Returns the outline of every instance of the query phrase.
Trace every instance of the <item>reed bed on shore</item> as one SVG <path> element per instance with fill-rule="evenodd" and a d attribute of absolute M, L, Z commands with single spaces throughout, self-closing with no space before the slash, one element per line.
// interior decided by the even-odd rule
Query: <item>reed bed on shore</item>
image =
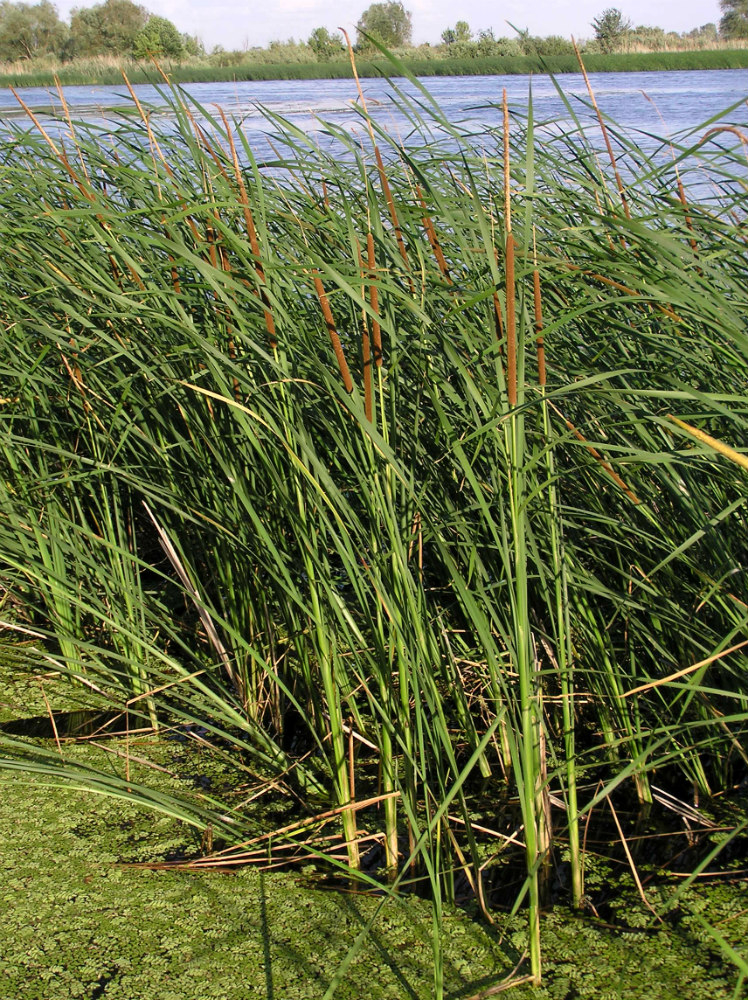
<path fill-rule="evenodd" d="M 618 53 L 585 53 L 585 60 L 589 72 L 627 72 L 748 68 L 748 47 L 739 39 L 729 45 L 708 49 L 649 51 L 630 51 Z M 348 60 L 319 63 L 243 61 L 230 65 L 215 65 L 194 59 L 166 67 L 172 79 L 179 83 L 313 79 L 351 79 L 353 75 Z M 453 57 L 409 55 L 406 51 L 401 58 L 408 73 L 417 76 L 523 75 L 534 73 L 566 74 L 578 72 L 574 55 L 538 55 Z M 57 78 L 65 86 L 92 85 L 120 85 L 123 71 L 122 59 L 100 58 L 76 61 L 65 65 L 24 62 L 0 65 L 0 85 L 20 87 L 53 87 Z M 363 58 L 358 63 L 358 76 L 363 77 L 380 77 L 390 74 L 391 66 L 386 59 Z M 127 59 L 124 69 L 132 83 L 150 83 L 153 79 L 153 68 Z"/>
<path fill-rule="evenodd" d="M 528 907 L 529 977 L 540 980 L 539 913 L 552 871 L 561 872 L 576 905 L 584 896 L 583 823 L 622 790 L 646 804 L 663 791 L 681 801 L 725 792 L 746 774 L 746 434 L 748 373 L 745 139 L 737 129 L 709 124 L 647 153 L 600 116 L 610 155 L 586 119 L 561 132 L 505 107 L 503 127 L 470 136 L 447 121 L 425 91 L 395 98 L 411 124 L 405 143 L 370 120 L 360 99 L 366 142 L 329 123 L 314 137 L 271 115 L 275 159 L 258 163 L 236 123 L 173 92 L 169 127 L 157 126 L 140 105 L 107 134 L 69 117 L 63 102 L 59 123 L 18 122 L 0 146 L 2 219 L 0 461 L 0 569 L 2 625 L 20 671 L 68 676 L 84 706 L 109 707 L 126 731 L 181 732 L 223 759 L 237 792 L 167 796 L 130 781 L 127 757 L 105 774 L 66 759 L 63 739 L 52 747 L 0 733 L 0 766 L 38 771 L 110 795 L 134 798 L 206 830 L 208 848 L 192 867 L 317 862 L 384 893 L 382 906 L 406 886 L 427 889 L 434 913 L 434 996 L 442 997 L 441 908 L 469 891 L 487 920 L 499 919 L 485 886 L 506 860 L 524 865 L 508 907 Z M 297 802 L 298 816 L 280 829 L 254 829 L 253 805 L 267 795 Z"/>

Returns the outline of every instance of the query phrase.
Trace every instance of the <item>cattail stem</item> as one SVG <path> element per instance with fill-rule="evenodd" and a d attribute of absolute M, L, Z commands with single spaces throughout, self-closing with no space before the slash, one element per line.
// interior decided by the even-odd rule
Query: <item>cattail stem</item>
<path fill-rule="evenodd" d="M 536 267 L 533 271 L 534 305 L 536 341 L 539 385 L 545 388 L 546 382 L 545 348 L 544 344 L 542 307 L 540 277 L 538 269 Z"/>

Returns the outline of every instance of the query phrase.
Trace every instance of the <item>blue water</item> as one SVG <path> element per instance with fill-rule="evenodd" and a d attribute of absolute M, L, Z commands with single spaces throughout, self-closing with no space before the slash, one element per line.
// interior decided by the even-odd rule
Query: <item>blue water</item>
<path fill-rule="evenodd" d="M 748 73 L 742 70 L 591 74 L 590 78 L 600 110 L 614 123 L 611 132 L 623 181 L 647 171 L 647 161 L 661 165 L 673 156 L 672 140 L 680 159 L 681 177 L 692 198 L 718 203 L 726 185 L 732 193 L 748 186 L 748 159 L 742 185 L 732 160 L 731 179 L 718 186 L 719 164 L 704 162 L 722 146 L 738 149 L 742 140 L 733 132 L 722 131 L 694 155 L 699 139 L 719 121 L 748 134 Z M 572 147 L 580 141 L 579 128 L 602 153 L 602 136 L 581 74 L 556 77 L 491 76 L 424 78 L 422 84 L 442 111 L 445 124 L 437 125 L 428 113 L 429 99 L 410 81 L 363 80 L 362 84 L 371 117 L 395 142 L 383 155 L 396 157 L 398 144 L 430 145 L 433 156 L 449 155 L 456 148 L 449 129 L 456 128 L 478 152 L 497 156 L 502 140 L 489 129 L 501 127 L 501 102 L 504 88 L 516 129 L 527 119 L 530 98 L 538 143 L 557 138 Z M 351 143 L 369 148 L 365 123 L 358 112 L 356 87 L 352 80 L 199 83 L 182 88 L 203 108 L 202 125 L 210 133 L 210 118 L 220 106 L 243 134 L 237 143 L 240 159 L 247 161 L 242 144 L 246 141 L 258 163 L 276 176 L 286 175 L 276 156 L 284 153 L 278 133 L 300 132 L 302 151 L 309 139 L 341 160 L 351 156 Z M 112 87 L 69 87 L 64 92 L 73 117 L 86 122 L 97 131 L 100 143 L 117 145 L 117 132 L 123 120 L 123 108 L 130 120 L 135 110 L 125 84 Z M 46 130 L 64 142 L 70 128 L 61 117 L 59 97 L 53 89 L 29 88 L 20 92 L 25 103 L 39 114 Z M 134 89 L 143 106 L 151 110 L 154 132 L 162 134 L 175 128 L 175 114 L 164 92 L 155 86 L 139 85 Z M 0 134 L 34 129 L 9 90 L 0 90 Z M 396 88 L 420 102 L 428 127 L 418 126 L 397 99 Z M 281 117 L 293 127 L 279 130 L 273 116 Z M 147 149 L 145 132 L 138 141 Z M 4 154 L 13 157 L 12 146 Z"/>
<path fill-rule="evenodd" d="M 748 73 L 743 70 L 590 74 L 590 78 L 601 110 L 626 130 L 675 135 L 722 114 L 731 104 L 748 99 Z M 354 133 L 363 127 L 351 104 L 357 97 L 353 80 L 322 80 L 314 81 L 274 81 L 187 84 L 183 89 L 206 108 L 219 104 L 228 114 L 241 120 L 250 140 L 268 132 L 261 108 L 284 117 L 307 133 L 320 129 L 318 118 L 333 120 L 337 126 Z M 474 77 L 430 77 L 422 81 L 451 122 L 477 128 L 499 123 L 498 105 L 505 87 L 510 107 L 522 113 L 527 110 L 530 78 L 519 76 L 478 76 Z M 64 95 L 75 115 L 97 123 L 109 120 L 113 109 L 131 103 L 124 85 L 111 87 L 68 87 Z M 560 129 L 571 122 L 571 114 L 549 76 L 532 77 L 532 95 L 535 121 L 550 123 Z M 363 80 L 370 113 L 388 129 L 407 131 L 408 123 L 393 107 L 391 85 L 385 80 Z M 557 82 L 575 112 L 583 119 L 591 117 L 585 83 L 579 74 L 557 76 Z M 20 91 L 24 101 L 32 108 L 60 107 L 53 89 L 29 88 Z M 135 86 L 139 99 L 148 106 L 165 108 L 164 98 L 154 86 Z M 9 90 L 3 88 L 0 92 L 0 119 L 18 111 L 18 104 Z M 740 127 L 748 125 L 748 106 L 745 102 L 725 119 Z M 417 93 L 412 84 L 400 80 L 406 94 Z"/>

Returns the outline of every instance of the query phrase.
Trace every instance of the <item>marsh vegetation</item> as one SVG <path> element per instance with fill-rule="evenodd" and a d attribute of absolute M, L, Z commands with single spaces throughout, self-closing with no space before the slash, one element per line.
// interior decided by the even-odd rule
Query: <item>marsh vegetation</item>
<path fill-rule="evenodd" d="M 123 743 L 107 769 L 80 760 L 54 725 L 49 741 L 4 731 L 0 766 L 50 777 L 161 811 L 200 831 L 200 847 L 175 862 L 190 869 L 309 866 L 338 885 L 374 893 L 377 900 L 329 987 L 331 997 L 389 900 L 418 892 L 432 909 L 433 996 L 444 996 L 443 914 L 458 902 L 490 924 L 523 920 L 528 962 L 516 975 L 541 979 L 541 909 L 555 901 L 596 912 L 588 836 L 604 813 L 620 860 L 654 920 L 676 911 L 683 885 L 715 866 L 735 867 L 743 856 L 745 821 L 718 822 L 709 803 L 728 799 L 746 776 L 746 375 L 748 371 L 745 140 L 736 126 L 710 124 L 647 152 L 600 115 L 595 131 L 570 104 L 564 130 L 507 107 L 502 128 L 469 135 L 448 121 L 423 89 L 398 99 L 412 126 L 402 142 L 369 121 L 363 94 L 358 105 L 366 143 L 328 122 L 313 136 L 269 115 L 275 159 L 257 163 L 237 124 L 173 91 L 167 127 L 139 104 L 106 132 L 70 118 L 61 94 L 59 122 L 16 122 L 0 148 L 3 250 L 0 433 L 0 571 L 5 657 L 41 685 L 62 680 L 79 708 L 107 712 Z M 221 763 L 220 785 L 179 790 L 148 782 L 146 735 L 157 742 L 177 735 Z M 647 833 L 647 810 L 660 808 L 674 842 L 689 841 L 691 868 L 672 875 L 679 847 L 656 858 L 665 894 L 645 889 L 629 841 Z M 741 978 L 747 968 L 723 929 L 716 932 Z M 281 802 L 283 817 L 260 809 Z"/>

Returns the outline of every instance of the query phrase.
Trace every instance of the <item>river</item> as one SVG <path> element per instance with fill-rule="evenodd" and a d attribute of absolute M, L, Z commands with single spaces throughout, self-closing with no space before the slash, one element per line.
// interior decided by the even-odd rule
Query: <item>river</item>
<path fill-rule="evenodd" d="M 743 104 L 726 117 L 734 125 L 745 127 L 748 122 L 748 74 L 743 70 L 713 70 L 590 74 L 590 78 L 601 110 L 627 132 L 638 131 L 645 135 L 678 135 L 703 124 L 742 100 Z M 328 119 L 349 132 L 361 128 L 361 122 L 351 105 L 357 94 L 353 80 L 318 80 L 310 81 L 264 81 L 185 84 L 184 90 L 206 108 L 216 104 L 241 121 L 249 141 L 261 141 L 268 126 L 261 109 L 280 115 L 307 133 L 319 129 L 318 118 Z M 510 107 L 522 114 L 527 109 L 531 78 L 516 76 L 430 77 L 421 81 L 451 122 L 475 129 L 498 123 L 502 89 L 506 88 Z M 107 122 L 114 111 L 130 102 L 124 85 L 112 87 L 86 86 L 65 88 L 66 99 L 76 117 Z M 532 95 L 535 121 L 560 128 L 571 122 L 571 113 L 550 76 L 532 77 Z M 391 83 L 380 79 L 362 80 L 372 117 L 399 131 L 407 129 L 407 119 L 395 108 Z M 583 121 L 591 116 L 586 88 L 581 74 L 567 74 L 555 79 L 572 109 Z M 60 103 L 52 89 L 29 88 L 19 91 L 29 107 L 49 109 Z M 154 86 L 140 85 L 134 87 L 141 101 L 151 107 L 165 109 L 164 95 Z M 8 88 L 0 90 L 0 120 L 16 115 L 19 106 Z M 398 81 L 406 93 L 415 94 L 416 88 L 407 81 Z"/>
<path fill-rule="evenodd" d="M 425 78 L 420 82 L 444 115 L 442 126 L 428 110 L 429 99 L 409 80 L 365 79 L 362 84 L 371 118 L 399 145 L 429 147 L 432 156 L 451 156 L 457 146 L 449 131 L 456 128 L 466 144 L 481 152 L 500 149 L 500 139 L 487 131 L 501 125 L 501 99 L 505 88 L 513 120 L 520 129 L 527 117 L 530 98 L 539 143 L 565 136 L 563 150 L 580 141 L 580 130 L 602 153 L 603 139 L 581 73 L 556 77 L 489 76 Z M 693 199 L 712 200 L 716 190 L 703 166 L 704 147 L 697 157 L 691 154 L 706 131 L 717 122 L 731 125 L 732 131 L 721 130 L 708 144 L 719 156 L 718 146 L 739 147 L 748 126 L 748 73 L 742 70 L 711 70 L 590 74 L 590 79 L 600 110 L 615 124 L 611 130 L 623 180 L 642 172 L 644 163 L 662 164 L 674 154 L 671 139 L 678 151 L 684 183 Z M 182 88 L 211 116 L 219 106 L 241 127 L 243 141 L 236 144 L 245 163 L 244 140 L 258 162 L 273 173 L 283 174 L 277 158 L 278 144 L 299 130 L 302 149 L 309 138 L 339 159 L 350 155 L 350 143 L 367 145 L 366 125 L 361 116 L 354 80 L 189 83 Z M 65 96 L 73 117 L 93 127 L 102 142 L 117 142 L 117 130 L 135 111 L 124 83 L 120 86 L 66 87 Z M 29 88 L 19 92 L 27 105 L 39 113 L 48 132 L 64 139 L 70 128 L 61 118 L 59 97 L 53 89 Z M 140 102 L 151 111 L 155 132 L 162 133 L 177 129 L 174 111 L 163 88 L 141 84 L 134 88 Z M 28 120 L 10 90 L 0 90 L 0 134 L 26 129 Z M 396 94 L 397 88 L 414 100 L 409 113 Z M 420 103 L 427 126 L 413 121 Z M 279 128 L 279 118 L 291 125 Z"/>

